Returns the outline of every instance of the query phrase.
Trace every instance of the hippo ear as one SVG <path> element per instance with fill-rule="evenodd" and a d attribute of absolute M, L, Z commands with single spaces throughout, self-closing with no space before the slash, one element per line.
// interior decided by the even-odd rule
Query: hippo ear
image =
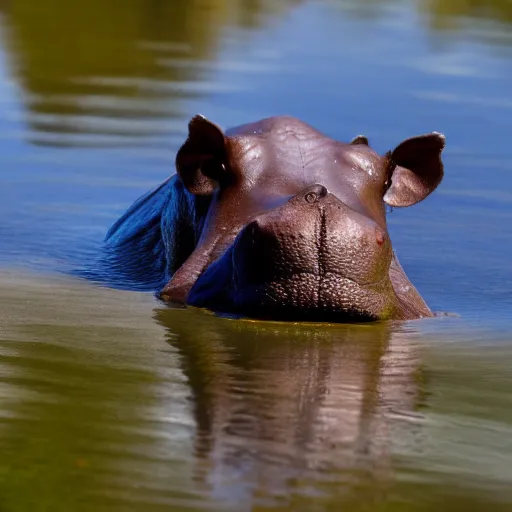
<path fill-rule="evenodd" d="M 188 138 L 178 151 L 176 158 L 176 166 L 177 172 L 188 191 L 196 195 L 210 195 L 217 187 L 225 172 L 226 151 L 224 134 L 220 127 L 201 115 L 195 115 L 190 121 L 188 127 L 189 131 Z"/>
<path fill-rule="evenodd" d="M 384 195 L 384 201 L 391 206 L 405 207 L 418 203 L 424 199 L 437 188 L 444 175 L 444 169 L 441 157 L 441 153 L 445 146 L 445 136 L 437 132 L 406 139 L 391 152 L 387 153 L 384 158 L 386 162 L 388 176 L 387 181 L 388 188 Z"/>

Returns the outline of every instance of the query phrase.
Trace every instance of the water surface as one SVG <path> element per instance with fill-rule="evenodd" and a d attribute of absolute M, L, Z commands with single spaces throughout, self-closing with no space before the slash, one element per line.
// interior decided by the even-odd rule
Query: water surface
<path fill-rule="evenodd" d="M 512 505 L 511 443 L 512 283 L 511 251 L 512 177 L 511 8 L 507 2 L 284 1 L 280 2 L 96 0 L 73 4 L 59 0 L 19 0 L 0 3 L 0 154 L 0 510 L 340 510 L 509 510 Z M 341 141 L 363 132 L 382 154 L 406 137 L 435 130 L 446 134 L 445 179 L 436 193 L 414 207 L 391 212 L 390 231 L 403 267 L 433 309 L 460 315 L 427 321 L 365 326 L 329 326 L 230 321 L 200 312 L 165 308 L 148 293 L 108 289 L 69 275 L 94 257 L 107 229 L 137 197 L 173 173 L 174 153 L 186 137 L 187 121 L 198 111 L 224 127 L 276 114 L 294 114 Z"/>

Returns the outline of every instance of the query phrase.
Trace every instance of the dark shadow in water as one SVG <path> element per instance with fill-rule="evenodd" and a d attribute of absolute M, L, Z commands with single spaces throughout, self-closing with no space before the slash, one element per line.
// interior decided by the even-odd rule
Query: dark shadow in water
<path fill-rule="evenodd" d="M 72 135 L 100 135 L 99 140 L 87 137 L 85 144 L 104 144 L 110 139 L 118 145 L 138 138 L 166 134 L 173 129 L 160 121 L 180 118 L 180 101 L 208 92 L 209 62 L 215 60 L 226 29 L 231 25 L 247 28 L 257 28 L 281 12 L 285 12 L 299 2 L 295 0 L 279 2 L 279 7 L 260 0 L 240 2 L 229 0 L 93 0 L 86 2 L 68 2 L 64 0 L 19 0 L 0 3 L 0 14 L 4 15 L 7 29 L 4 35 L 4 44 L 7 49 L 13 73 L 23 90 L 23 100 L 27 110 L 32 142 L 37 144 L 66 145 L 78 144 L 79 139 Z M 204 82 L 198 89 L 193 83 Z"/>
<path fill-rule="evenodd" d="M 80 145 L 131 145 L 140 143 L 143 138 L 182 132 L 183 127 L 173 127 L 170 121 L 182 118 L 181 100 L 210 93 L 218 86 L 229 88 L 229 84 L 210 83 L 224 38 L 232 26 L 246 30 L 260 29 L 303 2 L 299 0 L 272 2 L 261 0 L 93 0 L 86 2 L 68 2 L 64 0 L 0 0 L 0 12 L 6 23 L 2 35 L 13 75 L 22 89 L 32 143 L 69 146 Z M 489 22 L 508 23 L 512 21 L 512 4 L 505 0 L 460 2 L 454 1 L 425 0 L 417 7 L 425 16 L 425 23 L 436 32 L 440 29 L 457 34 L 501 40 L 496 30 L 489 26 Z M 353 0 L 330 0 L 350 9 L 340 9 L 340 16 L 378 18 L 386 13 L 386 6 L 400 5 L 393 1 L 369 0 L 360 3 Z M 485 30 L 471 32 L 480 22 Z"/>
<path fill-rule="evenodd" d="M 337 484 L 329 493 L 341 494 L 364 487 L 376 492 L 391 480 L 391 439 L 394 434 L 390 418 L 397 415 L 405 419 L 413 416 L 421 398 L 419 363 L 406 331 L 389 322 L 362 326 L 305 325 L 225 320 L 198 311 L 165 309 L 156 311 L 155 319 L 168 330 L 168 341 L 180 354 L 182 368 L 191 389 L 196 427 L 195 447 L 197 463 L 197 478 L 210 485 L 214 493 L 226 497 L 260 499 L 278 495 L 318 493 L 333 480 Z M 414 426 L 408 425 L 408 434 L 414 436 Z"/>
<path fill-rule="evenodd" d="M 454 30 L 461 29 L 463 30 L 468 20 L 497 22 L 507 24 L 512 23 L 512 3 L 507 0 L 472 0 L 468 1 L 446 0 L 423 0 L 421 6 L 423 11 L 429 13 L 431 22 L 431 27 L 435 29 L 450 29 Z"/>

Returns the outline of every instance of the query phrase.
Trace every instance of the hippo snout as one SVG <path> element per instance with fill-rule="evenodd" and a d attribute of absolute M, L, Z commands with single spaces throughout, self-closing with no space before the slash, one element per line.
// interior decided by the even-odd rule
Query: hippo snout
<path fill-rule="evenodd" d="M 284 208 L 278 208 L 262 215 L 260 215 L 250 222 L 242 232 L 238 244 L 242 244 L 247 243 L 249 238 L 249 245 L 264 245 L 268 244 L 272 245 L 272 241 L 286 234 L 289 238 L 293 238 L 295 233 L 299 231 L 303 228 L 314 229 L 314 226 L 310 226 L 311 221 L 316 222 L 315 217 L 322 211 L 321 208 L 325 207 L 326 199 L 330 196 L 331 200 L 335 197 L 330 195 L 326 187 L 319 184 L 315 184 L 304 189 L 289 201 Z"/>
<path fill-rule="evenodd" d="M 234 243 L 233 256 L 236 284 L 241 287 L 258 283 L 280 280 L 297 275 L 310 275 L 323 279 L 331 275 L 336 275 L 363 285 L 374 283 L 386 276 L 391 259 L 391 247 L 386 232 L 372 220 L 351 209 L 326 189 L 323 185 L 315 184 L 303 190 L 282 207 L 257 217 L 247 225 Z"/>
<path fill-rule="evenodd" d="M 322 185 L 316 184 L 303 190 L 282 206 L 256 217 L 242 230 L 226 253 L 200 277 L 189 295 L 189 304 L 203 306 L 209 302 L 213 282 L 217 298 L 222 287 L 222 299 L 230 310 L 262 317 L 270 316 L 283 319 L 324 318 L 368 319 L 385 316 L 390 307 L 391 285 L 388 275 L 392 252 L 387 235 L 373 220 L 351 209 Z"/>

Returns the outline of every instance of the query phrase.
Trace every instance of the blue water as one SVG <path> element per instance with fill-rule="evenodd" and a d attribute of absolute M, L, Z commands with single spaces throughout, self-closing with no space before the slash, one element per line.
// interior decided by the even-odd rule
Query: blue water
<path fill-rule="evenodd" d="M 36 503 L 54 510 L 77 510 L 82 498 L 96 511 L 109 504 L 142 511 L 170 504 L 199 511 L 224 501 L 247 510 L 257 494 L 278 500 L 304 484 L 303 495 L 327 511 L 327 502 L 314 500 L 323 493 L 357 511 L 370 499 L 379 503 L 371 478 L 352 502 L 336 486 L 338 475 L 323 470 L 320 462 L 345 453 L 328 448 L 333 405 L 307 416 L 302 396 L 340 397 L 340 411 L 353 410 L 341 398 L 371 385 L 373 353 L 365 354 L 372 332 L 306 330 L 226 324 L 190 312 L 168 318 L 162 306 L 145 293 L 109 291 L 76 277 L 76 271 L 93 261 L 110 226 L 138 197 L 174 173 L 174 154 L 186 137 L 188 119 L 200 112 L 224 128 L 278 114 L 295 115 L 331 136 L 346 141 L 361 133 L 382 154 L 405 138 L 435 130 L 446 134 L 445 177 L 439 188 L 420 205 L 391 211 L 388 218 L 393 244 L 404 269 L 432 309 L 459 315 L 410 325 L 392 334 L 391 365 L 421 344 L 423 430 L 428 439 L 390 448 L 395 509 L 486 510 L 488 505 L 510 507 L 510 399 L 512 348 L 512 143 L 512 41 L 506 4 L 324 1 L 282 2 L 207 1 L 204 10 L 186 2 L 102 2 L 65 8 L 58 2 L 19 1 L 0 4 L 0 386 L 0 431 L 12 433 L 1 438 L 0 491 L 6 481 L 17 490 L 5 510 L 35 510 Z M 73 471 L 49 454 L 76 454 L 78 467 L 90 462 L 91 497 Z M 212 421 L 212 453 L 203 458 L 195 437 L 202 422 Z M 290 455 L 286 440 L 307 430 L 325 432 Z M 193 464 L 210 484 L 197 490 Z M 79 419 L 83 409 L 93 428 L 85 433 Z M 259 433 L 242 429 L 248 419 L 262 426 Z M 155 401 L 161 405 L 151 418 L 142 413 Z M 275 470 L 274 487 L 259 478 Z M 327 367 L 334 383 L 324 384 L 322 371 Z M 416 419 L 402 429 L 413 438 Z M 339 365 L 347 357 L 347 385 Z M 62 481 L 73 489 L 63 501 Z M 48 427 L 62 414 L 61 430 Z M 229 450 L 244 452 L 233 464 Z M 17 431 L 34 444 L 20 443 Z M 288 419 L 299 432 L 287 432 Z M 436 9 L 454 13 L 453 17 L 437 14 Z M 344 353 L 336 342 L 353 348 Z M 151 447 L 145 460 L 139 452 Z M 101 505 L 96 496 L 110 496 Z M 48 488 L 43 501 L 37 492 Z"/>

